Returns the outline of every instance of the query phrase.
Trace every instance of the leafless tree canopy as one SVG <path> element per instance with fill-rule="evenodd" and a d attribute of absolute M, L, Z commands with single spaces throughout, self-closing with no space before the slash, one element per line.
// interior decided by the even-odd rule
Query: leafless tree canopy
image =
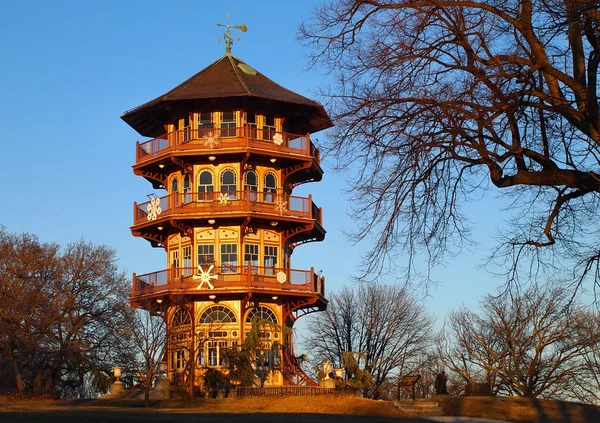
<path fill-rule="evenodd" d="M 422 359 L 430 339 L 433 320 L 425 311 L 423 305 L 410 295 L 404 287 L 375 284 L 362 284 L 356 289 L 344 288 L 338 293 L 331 295 L 327 310 L 309 317 L 308 333 L 306 345 L 311 354 L 318 362 L 326 360 L 342 368 L 343 352 L 363 353 L 358 355 L 358 365 L 373 376 L 373 386 L 366 394 L 373 398 L 379 398 L 386 383 L 414 367 L 416 361 Z"/>
<path fill-rule="evenodd" d="M 450 315 L 442 335 L 437 339 L 438 353 L 447 368 L 463 377 L 465 382 L 489 382 L 497 394 L 560 399 L 573 399 L 580 391 L 578 386 L 593 390 L 595 376 L 588 365 L 599 347 L 599 325 L 589 325 L 595 316 L 572 300 L 569 293 L 560 288 L 539 288 L 532 285 L 518 297 L 502 296 L 486 296 L 482 302 L 482 312 L 478 314 L 463 308 Z M 589 396 L 578 395 L 580 400 L 591 401 Z"/>
<path fill-rule="evenodd" d="M 518 264 L 522 258 L 535 259 L 535 265 L 559 266 L 561 257 L 576 271 L 568 276 L 578 285 L 587 274 L 598 284 L 599 237 L 598 214 L 600 125 L 597 80 L 600 57 L 600 11 L 595 0 L 489 0 L 485 1 L 331 0 L 315 11 L 312 22 L 300 28 L 301 38 L 310 49 L 313 65 L 329 70 L 334 82 L 323 92 L 336 124 L 328 150 L 338 159 L 339 167 L 359 169 L 352 184 L 354 212 L 361 222 L 358 240 L 376 232 L 379 241 L 367 261 L 366 271 L 380 270 L 384 260 L 393 260 L 396 251 L 427 254 L 432 265 L 440 261 L 444 252 L 457 250 L 468 240 L 468 225 L 461 210 L 464 203 L 477 198 L 490 183 L 513 198 L 509 224 L 495 257 L 510 264 L 507 273 L 511 281 L 519 277 Z"/>

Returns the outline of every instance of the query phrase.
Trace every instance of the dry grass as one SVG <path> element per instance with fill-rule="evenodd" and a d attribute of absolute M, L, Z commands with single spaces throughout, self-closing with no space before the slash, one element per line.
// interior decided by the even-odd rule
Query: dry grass
<path fill-rule="evenodd" d="M 152 401 L 152 407 L 164 410 L 184 409 L 210 413 L 275 413 L 324 414 L 338 414 L 393 417 L 405 417 L 407 416 L 389 401 L 377 401 L 349 396 L 334 397 L 328 396 L 290 396 L 288 397 L 261 397 L 247 398 L 215 399 L 175 400 Z M 122 406 L 128 403 L 124 401 L 94 401 L 95 405 L 102 403 L 112 406 Z M 137 407 L 142 405 L 141 401 L 136 403 Z M 128 401 L 129 406 L 134 405 Z"/>
<path fill-rule="evenodd" d="M 437 397 L 436 399 L 447 415 L 475 417 L 523 423 L 552 423 L 556 422 L 579 423 L 600 422 L 600 409 L 595 406 L 584 404 L 560 401 L 512 397 Z"/>
<path fill-rule="evenodd" d="M 175 413 L 254 414 L 258 413 L 277 414 L 291 413 L 298 414 L 315 414 L 369 416 L 399 418 L 408 417 L 390 402 L 384 401 L 376 401 L 353 397 L 342 397 L 312 396 L 311 397 L 243 398 L 152 401 L 150 409 L 143 409 L 143 400 L 107 400 L 73 401 L 45 400 L 19 400 L 0 398 L 0 422 L 2 418 L 2 411 L 45 411 L 68 410 L 72 412 L 90 410 L 97 410 L 101 407 L 106 410 L 124 409 L 148 412 Z M 600 409 L 594 406 L 576 403 L 520 398 L 490 397 L 438 397 L 432 400 L 439 402 L 447 415 L 474 417 L 523 423 L 583 423 L 600 422 Z M 433 399 L 420 399 L 419 401 L 430 401 Z"/>

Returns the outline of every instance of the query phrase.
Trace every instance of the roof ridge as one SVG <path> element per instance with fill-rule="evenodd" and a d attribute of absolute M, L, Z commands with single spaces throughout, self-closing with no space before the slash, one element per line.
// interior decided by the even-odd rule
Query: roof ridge
<path fill-rule="evenodd" d="M 250 90 L 246 84 L 242 79 L 241 76 L 238 71 L 237 67 L 233 61 L 234 56 L 240 63 L 245 63 L 238 58 L 227 52 L 226 57 L 227 55 L 237 78 L 240 83 L 244 88 L 248 94 L 248 95 L 252 95 L 251 91 Z"/>

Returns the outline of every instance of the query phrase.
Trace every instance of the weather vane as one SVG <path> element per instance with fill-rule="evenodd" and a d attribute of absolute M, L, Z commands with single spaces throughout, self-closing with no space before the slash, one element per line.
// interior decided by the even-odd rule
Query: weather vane
<path fill-rule="evenodd" d="M 238 29 L 245 33 L 248 29 L 246 25 L 230 26 L 230 14 L 227 15 L 228 21 L 227 25 L 221 24 L 217 24 L 218 27 L 225 27 L 227 28 L 223 37 L 225 41 L 226 47 L 226 53 L 229 54 L 231 53 L 231 48 L 233 44 L 233 40 L 231 34 L 231 29 Z M 239 37 L 237 37 L 237 41 L 239 41 Z"/>

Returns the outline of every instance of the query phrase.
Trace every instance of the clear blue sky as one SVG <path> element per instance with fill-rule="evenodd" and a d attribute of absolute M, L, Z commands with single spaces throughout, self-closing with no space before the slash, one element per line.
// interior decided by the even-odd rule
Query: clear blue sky
<path fill-rule="evenodd" d="M 296 31 L 300 20 L 310 20 L 310 10 L 318 1 L 237 0 L 205 1 L 103 0 L 7 1 L 0 4 L 3 23 L 0 27 L 0 129 L 0 169 L 3 204 L 0 213 L 0 223 L 11 232 L 30 232 L 38 235 L 42 241 L 65 244 L 82 238 L 114 247 L 120 259 L 119 265 L 128 272 L 146 273 L 166 268 L 166 257 L 163 249 L 153 249 L 147 241 L 132 236 L 129 229 L 133 218 L 133 201 L 144 201 L 153 188 L 145 179 L 133 175 L 131 167 L 135 159 L 135 141 L 143 139 L 119 118 L 121 114 L 166 92 L 223 55 L 225 50 L 224 42 L 216 43 L 224 32 L 216 24 L 226 22 L 230 12 L 233 25 L 246 24 L 249 29 L 233 47 L 234 54 L 278 83 L 313 99 L 317 86 L 327 82 L 326 76 L 304 71 L 307 62 L 296 39 Z M 329 172 L 330 164 L 325 160 L 323 167 L 327 173 L 321 183 L 307 184 L 294 190 L 295 195 L 313 194 L 314 202 L 324 209 L 324 225 L 328 232 L 324 242 L 304 245 L 294 251 L 292 266 L 298 269 L 322 269 L 330 292 L 348 284 L 362 249 L 346 241 L 340 231 L 353 229 L 353 223 L 346 215 L 347 203 L 342 194 L 343 177 Z M 463 303 L 474 306 L 484 293 L 493 291 L 496 281 L 477 266 L 483 263 L 488 236 L 495 227 L 498 214 L 492 201 L 475 204 L 470 212 L 479 223 L 475 228 L 476 238 L 483 242 L 480 249 L 452 260 L 433 274 L 444 285 L 431 292 L 427 305 L 440 324 L 447 311 Z M 315 136 L 323 142 L 327 134 L 321 133 Z"/>

